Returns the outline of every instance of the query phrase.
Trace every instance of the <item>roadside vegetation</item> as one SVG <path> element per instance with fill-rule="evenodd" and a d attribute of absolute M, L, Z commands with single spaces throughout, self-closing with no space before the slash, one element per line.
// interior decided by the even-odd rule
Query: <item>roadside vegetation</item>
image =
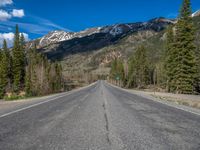
<path fill-rule="evenodd" d="M 110 81 L 125 87 L 132 88 L 140 88 L 138 89 L 151 88 L 162 89 L 163 91 L 182 94 L 196 94 L 200 93 L 200 54 L 199 43 L 197 42 L 198 34 L 197 36 L 195 21 L 191 18 L 192 12 L 190 0 L 183 0 L 183 4 L 181 8 L 179 16 L 176 24 L 169 26 L 167 30 L 166 30 L 164 42 L 158 46 L 165 50 L 155 59 L 150 58 L 148 53 L 149 47 L 143 43 L 138 46 L 132 56 L 129 57 L 128 64 L 121 59 L 117 58 L 112 62 L 110 74 Z M 155 45 L 154 48 L 159 44 L 159 40 L 158 42 L 150 43 Z M 156 56 L 157 51 L 152 55 Z M 124 66 L 119 68 L 118 66 Z"/>
<path fill-rule="evenodd" d="M 37 52 L 36 48 L 30 49 L 25 49 L 25 40 L 23 34 L 20 33 L 17 25 L 14 40 L 13 47 L 12 49 L 8 49 L 6 40 L 4 40 L 2 49 L 0 49 L 0 99 L 3 98 L 7 100 L 21 99 L 22 98 L 36 96 L 45 95 L 62 91 L 63 89 L 63 81 L 62 68 L 60 64 L 56 62 L 55 63 L 51 62 L 42 54 Z"/>

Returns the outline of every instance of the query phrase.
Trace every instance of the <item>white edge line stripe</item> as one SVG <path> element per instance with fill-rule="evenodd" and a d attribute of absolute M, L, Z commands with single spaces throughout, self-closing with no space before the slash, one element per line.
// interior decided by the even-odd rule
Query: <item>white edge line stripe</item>
<path fill-rule="evenodd" d="M 10 112 L 2 115 L 0 117 L 1 118 L 8 116 L 15 113 L 20 112 L 24 110 L 28 110 L 26 109 L 32 108 L 45 103 L 53 101 L 60 98 L 74 93 L 75 92 L 77 92 L 86 88 L 90 87 L 96 83 L 96 82 L 88 86 L 84 87 L 80 89 L 74 90 L 76 91 L 71 91 L 66 94 L 62 95 L 52 99 L 37 103 L 23 108 L 13 111 Z"/>
<path fill-rule="evenodd" d="M 20 112 L 24 110 L 27 110 L 28 109 L 42 104 L 53 101 L 60 98 L 69 95 L 67 94 L 65 95 L 63 95 L 49 100 L 41 102 L 28 106 L 14 111 L 1 115 L 0 118 L 2 118 L 15 113 Z"/>

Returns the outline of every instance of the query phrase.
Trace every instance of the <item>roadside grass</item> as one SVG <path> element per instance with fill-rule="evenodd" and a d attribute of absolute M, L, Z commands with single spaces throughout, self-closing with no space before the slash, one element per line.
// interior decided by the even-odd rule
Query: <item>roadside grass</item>
<path fill-rule="evenodd" d="M 6 101 L 18 101 L 27 99 L 38 98 L 48 96 L 50 96 L 57 93 L 53 93 L 48 95 L 40 95 L 36 96 L 24 94 L 20 94 L 12 93 L 13 94 L 8 94 L 5 96 L 4 96 L 3 100 Z"/>
<path fill-rule="evenodd" d="M 162 100 L 175 103 L 181 105 L 183 105 L 195 108 L 200 109 L 200 100 L 198 101 L 194 100 L 190 100 L 182 99 L 171 97 L 164 96 L 160 96 L 152 94 L 150 95 L 152 96 L 161 100 Z"/>
<path fill-rule="evenodd" d="M 6 101 L 12 101 L 16 100 L 25 99 L 26 97 L 25 96 L 21 96 L 16 94 L 14 94 L 7 96 L 7 95 L 3 97 L 5 98 L 2 98 Z"/>

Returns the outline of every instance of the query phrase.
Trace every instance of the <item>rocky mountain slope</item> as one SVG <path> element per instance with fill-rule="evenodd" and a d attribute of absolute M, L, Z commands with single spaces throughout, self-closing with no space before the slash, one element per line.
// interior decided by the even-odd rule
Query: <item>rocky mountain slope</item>
<path fill-rule="evenodd" d="M 82 52 L 93 51 L 104 47 L 115 43 L 119 40 L 128 35 L 132 33 L 143 31 L 150 31 L 159 32 L 166 28 L 167 25 L 174 23 L 174 21 L 172 20 L 167 19 L 163 18 L 157 18 L 151 20 L 147 22 L 129 23 L 127 24 L 118 24 L 109 26 L 87 29 L 86 30 L 79 32 L 75 32 L 55 31 L 51 32 L 45 36 L 39 39 L 32 41 L 30 41 L 27 45 L 28 48 L 32 47 L 33 45 L 37 45 L 37 48 L 42 52 L 46 54 L 50 58 L 55 60 L 56 59 L 62 59 L 71 54 L 79 53 Z"/>
<path fill-rule="evenodd" d="M 200 10 L 198 10 L 192 14 L 192 17 L 195 17 L 200 16 Z"/>
<path fill-rule="evenodd" d="M 55 31 L 51 32 L 47 35 L 37 40 L 31 41 L 27 44 L 27 47 L 31 47 L 35 44 L 37 45 L 38 51 L 45 53 L 50 59 L 54 60 L 58 60 L 62 62 L 66 77 L 70 79 L 76 79 L 87 80 L 88 76 L 97 75 L 108 75 L 110 68 L 110 63 L 114 58 L 119 57 L 127 61 L 130 56 L 134 53 L 135 49 L 138 45 L 143 44 L 148 47 L 148 55 L 150 59 L 154 62 L 159 59 L 163 52 L 164 48 L 165 30 L 167 26 L 176 22 L 175 20 L 171 20 L 163 18 L 157 18 L 151 20 L 147 22 L 143 22 L 124 24 L 118 24 L 109 26 L 87 29 L 83 31 L 79 32 L 73 32 Z M 194 21 L 199 31 L 200 17 L 197 13 L 194 14 Z M 200 32 L 198 33 L 198 37 Z"/>
<path fill-rule="evenodd" d="M 53 31 L 43 37 L 33 41 L 28 42 L 28 46 L 32 47 L 32 44 L 36 44 L 39 48 L 44 47 L 51 44 L 60 42 L 65 41 L 71 40 L 75 38 L 84 38 L 84 37 L 99 33 L 105 34 L 109 34 L 114 37 L 118 35 L 125 34 L 126 34 L 129 32 L 134 32 L 143 30 L 147 30 L 151 29 L 157 31 L 159 31 L 163 29 L 166 25 L 174 22 L 175 21 L 163 18 L 155 18 L 157 19 L 153 19 L 147 22 L 143 22 L 124 24 L 119 24 L 108 26 L 93 28 L 87 29 L 83 31 L 77 32 L 73 32 L 59 31 Z"/>

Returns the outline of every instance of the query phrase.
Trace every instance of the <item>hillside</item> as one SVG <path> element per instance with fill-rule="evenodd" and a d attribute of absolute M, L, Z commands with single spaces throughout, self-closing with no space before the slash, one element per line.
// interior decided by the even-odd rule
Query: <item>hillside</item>
<path fill-rule="evenodd" d="M 54 31 L 43 37 L 34 41 L 29 42 L 26 47 L 30 47 L 36 44 L 39 51 L 47 55 L 49 59 L 61 61 L 63 66 L 65 77 L 71 80 L 75 80 L 79 79 L 85 81 L 90 80 L 90 78 L 94 78 L 100 75 L 108 75 L 110 68 L 110 63 L 114 58 L 118 57 L 123 59 L 127 61 L 129 57 L 133 54 L 135 49 L 138 45 L 143 44 L 148 48 L 148 56 L 152 63 L 156 63 L 161 57 L 164 50 L 164 42 L 165 36 L 164 32 L 167 26 L 175 23 L 175 21 L 163 18 L 157 18 L 151 20 L 147 22 L 143 22 L 126 24 L 119 24 L 115 25 L 96 28 L 88 29 L 77 33 L 60 31 Z M 199 25 L 200 23 L 200 17 L 195 15 L 193 19 L 198 32 L 197 33 L 197 37 L 199 37 L 200 29 Z M 200 41 L 198 40 L 196 42 L 199 46 Z"/>
<path fill-rule="evenodd" d="M 145 22 L 132 23 L 124 24 L 118 24 L 114 25 L 95 28 L 87 29 L 83 31 L 79 32 L 75 32 L 55 31 L 51 32 L 43 37 L 27 43 L 26 47 L 29 48 L 33 47 L 35 44 L 37 47 L 39 52 L 46 54 L 49 59 L 62 61 L 63 66 L 65 75 L 69 77 L 70 79 L 74 77 L 82 78 L 81 75 L 85 75 L 86 72 L 95 75 L 108 74 L 109 70 L 109 64 L 113 59 L 115 57 L 124 57 L 132 53 L 134 46 L 150 38 L 151 37 L 156 35 L 163 31 L 169 24 L 173 24 L 175 21 L 163 18 L 156 18 Z M 123 51 L 126 46 L 127 49 Z"/>

